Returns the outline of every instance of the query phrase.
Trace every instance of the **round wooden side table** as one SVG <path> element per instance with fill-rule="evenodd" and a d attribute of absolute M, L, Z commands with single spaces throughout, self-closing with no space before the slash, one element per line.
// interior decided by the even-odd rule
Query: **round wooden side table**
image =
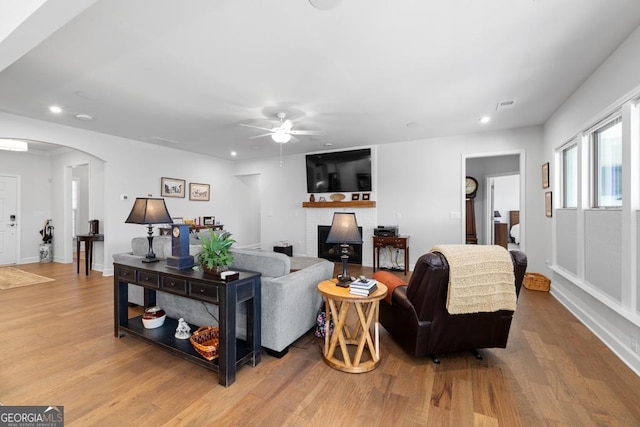
<path fill-rule="evenodd" d="M 380 361 L 379 338 L 379 302 L 387 293 L 387 287 L 378 281 L 376 290 L 368 296 L 360 296 L 349 293 L 349 288 L 340 287 L 336 285 L 337 280 L 333 279 L 318 283 L 318 290 L 325 298 L 326 304 L 325 341 L 323 351 L 323 358 L 328 365 L 335 369 L 351 373 L 361 373 L 373 370 Z M 350 328 L 347 322 L 347 313 L 352 305 L 355 310 L 358 321 L 355 326 Z M 357 346 L 352 358 L 348 345 Z M 342 358 L 336 357 L 336 352 L 339 345 Z M 331 319 L 335 325 L 332 332 L 329 326 Z M 369 356 L 365 360 L 361 359 L 366 350 Z M 373 322 L 374 337 L 371 336 L 371 327 Z"/>

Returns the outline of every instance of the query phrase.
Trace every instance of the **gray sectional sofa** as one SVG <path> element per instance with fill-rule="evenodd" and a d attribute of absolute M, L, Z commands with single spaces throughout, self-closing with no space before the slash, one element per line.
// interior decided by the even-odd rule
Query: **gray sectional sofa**
<path fill-rule="evenodd" d="M 286 354 L 290 345 L 315 325 L 317 311 L 320 306 L 322 299 L 317 290 L 317 283 L 332 277 L 335 264 L 324 259 L 307 257 L 290 257 L 280 253 L 233 248 L 234 262 L 230 268 L 261 272 L 261 324 L 262 330 L 261 339 L 262 345 L 270 354 L 280 357 Z M 168 316 L 176 318 L 184 318 L 188 323 L 198 325 L 216 325 L 213 316 L 218 316 L 218 306 L 185 298 L 161 291 L 157 295 L 157 304 L 165 310 Z M 148 242 L 143 250 L 138 239 L 143 239 L 146 244 L 146 238 L 136 238 L 132 243 L 133 253 L 114 255 L 114 261 L 144 256 L 148 250 Z M 238 309 L 237 335 L 242 338 L 246 336 L 246 308 L 242 306 Z M 156 250 L 156 240 L 165 239 L 156 237 L 154 241 L 154 250 L 158 257 L 165 257 L 171 254 L 171 246 L 169 237 L 165 242 L 158 242 L 158 250 Z M 136 302 L 141 305 L 142 293 L 140 286 L 129 285 L 130 291 L 129 301 L 133 301 L 132 293 L 139 292 L 140 299 Z M 197 240 L 190 245 L 190 254 L 195 255 L 199 249 Z"/>

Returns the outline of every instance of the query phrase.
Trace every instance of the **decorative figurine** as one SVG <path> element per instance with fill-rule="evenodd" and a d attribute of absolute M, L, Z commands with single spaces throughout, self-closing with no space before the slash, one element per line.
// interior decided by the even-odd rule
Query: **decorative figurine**
<path fill-rule="evenodd" d="M 179 339 L 189 339 L 191 334 L 190 333 L 190 328 L 187 322 L 186 323 L 182 317 L 178 321 L 178 326 L 176 330 L 175 337 Z"/>

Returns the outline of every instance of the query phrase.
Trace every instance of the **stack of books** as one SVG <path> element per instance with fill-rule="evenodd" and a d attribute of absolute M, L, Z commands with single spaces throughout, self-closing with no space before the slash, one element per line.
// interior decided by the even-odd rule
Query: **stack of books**
<path fill-rule="evenodd" d="M 363 280 L 359 279 L 351 283 L 350 286 L 349 293 L 355 295 L 363 296 L 367 296 L 374 292 L 377 288 L 377 281 L 374 279 L 369 279 Z"/>

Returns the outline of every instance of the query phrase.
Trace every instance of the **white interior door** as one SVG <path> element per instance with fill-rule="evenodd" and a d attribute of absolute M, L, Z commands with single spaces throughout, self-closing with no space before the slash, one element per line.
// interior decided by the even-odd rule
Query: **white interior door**
<path fill-rule="evenodd" d="M 17 178 L 8 176 L 0 176 L 0 265 L 17 264 L 17 237 L 18 233 L 17 212 Z"/>

